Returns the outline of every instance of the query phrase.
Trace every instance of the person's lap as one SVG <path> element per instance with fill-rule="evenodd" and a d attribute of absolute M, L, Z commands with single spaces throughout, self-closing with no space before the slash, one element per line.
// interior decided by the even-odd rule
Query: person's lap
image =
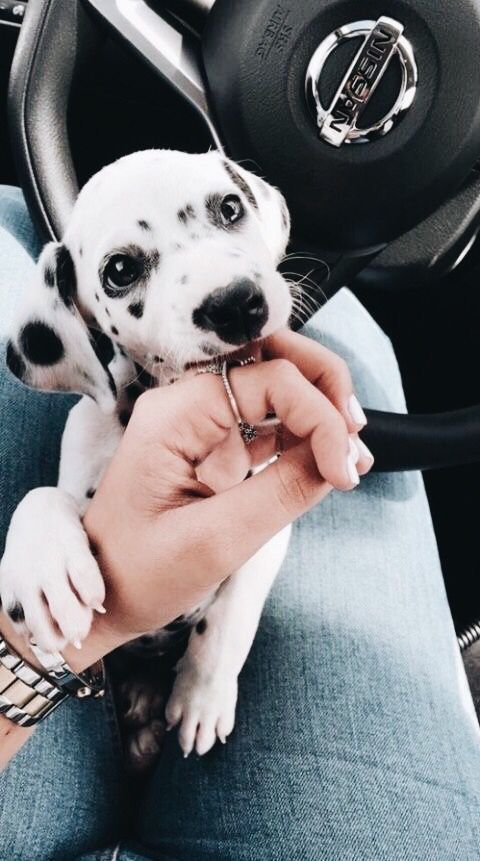
<path fill-rule="evenodd" d="M 480 794 L 479 734 L 455 641 L 424 490 L 420 475 L 371 476 L 352 494 L 335 494 L 295 525 L 288 557 L 268 600 L 252 652 L 241 675 L 237 725 L 226 747 L 218 745 L 206 757 L 183 760 L 173 733 L 169 735 L 160 762 L 132 816 L 130 834 L 125 834 L 126 786 L 110 702 L 63 707 L 45 722 L 0 779 L 0 857 L 9 861 L 110 858 L 132 861 L 148 858 L 205 861 L 269 861 L 273 859 L 436 859 L 472 859 L 480 855 L 477 808 Z M 0 441 L 1 543 L 13 507 L 32 485 L 54 483 L 62 424 L 72 399 L 28 392 L 2 372 L 0 376 Z M 348 358 L 362 404 L 397 411 L 404 406 L 399 376 L 390 343 L 351 294 L 343 290 L 315 319 L 306 331 Z M 10 309 L 32 265 L 18 244 L 3 231 L 0 235 L 0 337 L 4 344 Z M 5 223 L 1 197 L 0 223 Z"/>

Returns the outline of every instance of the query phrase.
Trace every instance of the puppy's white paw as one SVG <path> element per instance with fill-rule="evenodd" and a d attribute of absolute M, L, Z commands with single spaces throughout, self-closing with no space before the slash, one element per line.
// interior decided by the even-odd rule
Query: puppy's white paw
<path fill-rule="evenodd" d="M 5 552 L 0 564 L 0 596 L 3 607 L 18 628 L 31 636 L 40 648 L 48 652 L 61 650 L 68 643 L 79 645 L 89 632 L 94 610 L 102 612 L 105 595 L 104 583 L 81 522 L 76 504 L 71 496 L 58 488 L 38 488 L 27 494 L 14 513 L 7 536 Z"/>
<path fill-rule="evenodd" d="M 186 758 L 194 748 L 198 755 L 202 755 L 209 751 L 218 739 L 224 744 L 234 727 L 238 687 L 237 676 L 227 669 L 216 666 L 211 668 L 203 666 L 192 659 L 188 651 L 177 665 L 177 673 L 172 692 L 168 701 L 165 714 L 169 729 L 179 724 L 178 737 L 181 748 Z"/>

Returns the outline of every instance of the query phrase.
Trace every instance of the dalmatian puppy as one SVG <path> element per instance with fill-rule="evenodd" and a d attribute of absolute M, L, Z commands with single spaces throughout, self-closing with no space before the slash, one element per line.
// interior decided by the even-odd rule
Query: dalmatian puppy
<path fill-rule="evenodd" d="M 47 391 L 75 392 L 84 395 L 70 412 L 63 435 L 58 486 L 33 489 L 14 512 L 0 569 L 0 601 L 14 623 L 46 652 L 62 650 L 68 642 L 79 646 L 90 630 L 93 612 L 103 612 L 104 583 L 82 526 L 82 516 L 120 440 L 137 396 L 146 388 L 173 383 L 188 367 L 234 351 L 287 325 L 293 305 L 288 285 L 276 269 L 289 241 L 289 217 L 285 201 L 276 189 L 216 152 L 194 155 L 171 151 L 150 150 L 129 155 L 102 169 L 82 188 L 62 243 L 50 242 L 41 253 L 34 280 L 17 317 L 7 351 L 7 365 L 25 385 Z M 164 652 L 179 629 L 191 628 L 187 650 L 177 665 L 174 686 L 165 712 L 168 723 L 179 726 L 179 740 L 185 754 L 207 752 L 218 738 L 224 742 L 234 725 L 238 675 L 251 647 L 266 596 L 284 558 L 288 542 L 288 529 L 270 542 L 203 605 L 161 631 L 140 639 L 135 648 Z M 131 705 L 148 724 L 149 708 L 142 691 L 135 691 Z M 143 743 L 148 749 L 153 737 L 147 725 Z"/>

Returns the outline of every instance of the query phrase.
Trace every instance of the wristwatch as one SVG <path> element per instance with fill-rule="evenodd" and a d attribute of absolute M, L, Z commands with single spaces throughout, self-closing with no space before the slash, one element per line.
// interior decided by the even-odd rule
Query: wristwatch
<path fill-rule="evenodd" d="M 63 691 L 76 698 L 91 697 L 95 698 L 102 697 L 105 692 L 105 668 L 102 658 L 81 673 L 76 674 L 66 662 L 59 652 L 49 653 L 42 650 L 31 640 L 30 645 L 31 650 L 53 683 Z"/>
<path fill-rule="evenodd" d="M 33 726 L 47 716 L 62 702 L 67 698 L 68 694 L 36 670 L 21 658 L 0 635 L 0 713 L 19 725 L 26 727 Z"/>
<path fill-rule="evenodd" d="M 19 725 L 27 727 L 32 726 L 45 718 L 62 702 L 68 697 L 81 698 L 89 697 L 98 698 L 105 694 L 105 670 L 103 660 L 100 660 L 81 674 L 76 674 L 59 653 L 45 653 L 31 642 L 29 646 L 46 672 L 39 671 L 17 654 L 7 641 L 0 634 L 0 713 Z"/>

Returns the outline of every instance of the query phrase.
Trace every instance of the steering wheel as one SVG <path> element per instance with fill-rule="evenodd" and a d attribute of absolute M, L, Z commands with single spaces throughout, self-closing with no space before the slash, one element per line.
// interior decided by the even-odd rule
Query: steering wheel
<path fill-rule="evenodd" d="M 79 191 L 66 128 L 72 80 L 98 48 L 106 28 L 114 31 L 196 108 L 209 130 L 213 143 L 235 159 L 248 159 L 285 194 L 293 217 L 294 243 L 327 260 L 330 272 L 314 272 L 319 291 L 329 296 L 363 270 L 378 278 L 409 263 L 436 276 L 449 269 L 474 241 L 480 222 L 480 177 L 477 170 L 480 148 L 480 2 L 457 0 L 454 16 L 435 0 L 273 0 L 30 0 L 15 54 L 10 83 L 10 125 L 19 176 L 36 226 L 44 240 L 60 237 Z M 370 411 L 365 440 L 375 454 L 377 470 L 427 469 L 480 462 L 480 406 L 454 412 L 426 416 L 407 416 Z"/>

